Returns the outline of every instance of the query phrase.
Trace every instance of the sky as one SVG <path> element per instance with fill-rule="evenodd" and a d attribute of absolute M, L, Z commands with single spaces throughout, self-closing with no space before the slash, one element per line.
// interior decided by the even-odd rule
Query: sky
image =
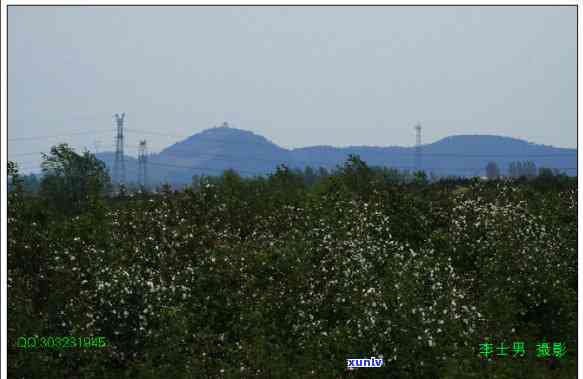
<path fill-rule="evenodd" d="M 377 6 L 373 7 L 207 6 L 168 7 L 118 6 L 8 6 L 8 158 L 18 161 L 23 172 L 37 170 L 40 159 L 37 152 L 48 152 L 51 146 L 63 141 L 78 149 L 102 152 L 114 150 L 114 114 L 126 112 L 126 153 L 136 156 L 139 139 L 146 139 L 150 152 L 156 152 L 191 135 L 227 121 L 233 127 L 253 131 L 286 148 L 320 145 L 414 146 L 416 122 L 422 123 L 422 143 L 431 143 L 451 135 L 472 134 L 493 134 L 518 138 L 540 144 L 575 148 L 577 144 L 576 103 L 577 38 L 576 6 Z"/>

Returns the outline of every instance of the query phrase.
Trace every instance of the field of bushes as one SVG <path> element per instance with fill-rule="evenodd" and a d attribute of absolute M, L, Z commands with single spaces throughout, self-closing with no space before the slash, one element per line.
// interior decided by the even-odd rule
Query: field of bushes
<path fill-rule="evenodd" d="M 230 171 L 217 178 L 201 178 L 194 187 L 175 192 L 167 187 L 156 193 L 121 193 L 114 196 L 87 196 L 82 210 L 74 212 L 51 201 L 50 197 L 29 194 L 17 189 L 10 192 L 8 208 L 8 337 L 10 378 L 247 378 L 576 378 L 577 330 L 577 178 L 564 177 L 509 180 L 448 179 L 429 183 L 421 176 L 405 183 L 380 176 L 355 158 L 328 175 L 308 185 L 300 174 L 281 167 L 270 177 L 245 179 Z M 19 336 L 41 336 L 104 336 L 108 346 L 79 349 L 19 348 Z M 484 341 L 526 342 L 527 357 L 480 358 L 479 347 Z M 541 340 L 564 342 L 568 352 L 563 357 L 536 358 L 535 345 Z M 346 370 L 346 359 L 383 357 L 384 367 Z"/>

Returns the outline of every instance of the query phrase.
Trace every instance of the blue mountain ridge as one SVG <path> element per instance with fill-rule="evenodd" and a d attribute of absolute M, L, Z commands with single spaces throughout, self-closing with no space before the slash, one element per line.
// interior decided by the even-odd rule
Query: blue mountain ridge
<path fill-rule="evenodd" d="M 403 170 L 415 170 L 415 147 L 398 147 L 350 146 L 346 147 L 316 146 L 291 149 L 282 148 L 264 137 L 249 131 L 230 127 L 216 127 L 195 134 L 166 148 L 159 153 L 150 155 L 148 159 L 148 173 L 150 184 L 165 182 L 176 185 L 191 183 L 192 175 L 220 175 L 225 169 L 233 169 L 246 177 L 271 173 L 277 165 L 284 164 L 289 167 L 303 169 L 307 166 L 333 168 L 344 163 L 349 154 L 358 155 L 371 166 L 382 166 L 393 167 Z M 577 150 L 537 144 L 514 138 L 491 135 L 459 135 L 446 137 L 433 143 L 423 145 L 421 166 L 423 170 L 442 176 L 485 176 L 485 165 L 492 160 L 498 164 L 503 174 L 507 172 L 508 164 L 513 161 L 531 160 L 539 167 L 557 168 L 570 175 L 576 175 L 577 159 Z M 126 157 L 126 177 L 128 182 L 137 181 L 137 158 Z M 114 154 L 110 152 L 98 153 L 98 158 L 104 161 L 110 170 L 113 165 Z"/>

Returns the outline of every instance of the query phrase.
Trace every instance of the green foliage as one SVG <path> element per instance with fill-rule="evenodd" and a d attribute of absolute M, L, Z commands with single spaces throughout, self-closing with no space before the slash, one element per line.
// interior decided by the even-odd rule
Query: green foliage
<path fill-rule="evenodd" d="M 109 188 L 110 180 L 103 162 L 87 151 L 82 156 L 76 153 L 65 144 L 51 147 L 50 155 L 43 154 L 42 170 L 44 175 L 40 185 L 40 195 L 46 199 L 48 204 L 59 211 L 67 210 L 65 214 L 76 214 L 84 211 L 91 200 L 103 195 Z"/>
<path fill-rule="evenodd" d="M 346 189 L 351 192 L 357 194 L 364 194 L 365 196 L 369 194 L 371 190 L 373 174 L 372 170 L 368 166 L 359 156 L 350 155 L 342 168 L 340 169 L 339 176 Z"/>
<path fill-rule="evenodd" d="M 15 191 L 22 194 L 24 189 L 23 185 L 23 181 L 18 172 L 18 164 L 12 161 L 8 161 L 7 171 L 8 181 L 8 192 L 12 192 Z"/>
<path fill-rule="evenodd" d="M 152 378 L 233 377 L 475 378 L 568 377 L 576 376 L 577 282 L 577 185 L 571 178 L 542 178 L 532 181 L 450 179 L 430 184 L 421 172 L 406 184 L 398 172 L 372 168 L 354 156 L 335 172 L 321 175 L 308 187 L 305 176 L 282 165 L 268 178 L 244 179 L 231 170 L 216 178 L 196 178 L 194 187 L 180 193 L 168 187 L 157 193 L 127 194 L 105 199 L 95 195 L 72 215 L 67 207 L 47 208 L 44 197 L 25 199 L 17 190 L 9 194 L 8 221 L 8 303 L 9 375 L 16 377 Z M 525 340 L 532 347 L 542 337 L 566 342 L 569 354 L 551 366 L 529 356 L 522 361 L 501 359 L 493 365 L 479 359 L 477 347 L 486 338 Z M 18 335 L 104 335 L 111 343 L 107 349 L 80 353 L 65 350 L 30 354 L 14 348 Z M 55 150 L 55 191 L 65 190 L 66 177 L 75 177 L 78 157 L 65 148 Z M 384 356 L 385 367 L 345 372 L 346 359 Z M 54 200 L 64 201 L 64 194 L 55 194 Z"/>

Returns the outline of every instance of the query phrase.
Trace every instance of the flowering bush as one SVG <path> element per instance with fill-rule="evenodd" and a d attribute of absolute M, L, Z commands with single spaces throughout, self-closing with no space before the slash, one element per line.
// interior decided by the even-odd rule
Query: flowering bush
<path fill-rule="evenodd" d="M 62 377 L 68 375 L 90 378 L 137 377 L 337 377 L 345 374 L 346 358 L 383 357 L 384 368 L 351 371 L 351 377 L 478 377 L 485 364 L 476 351 L 483 339 L 532 341 L 544 337 L 566 342 L 570 353 L 555 365 L 567 377 L 574 375 L 576 340 L 576 188 L 539 189 L 528 183 L 509 182 L 444 184 L 363 185 L 362 178 L 343 186 L 341 175 L 316 191 L 305 190 L 295 181 L 293 193 L 285 193 L 285 171 L 271 183 L 233 178 L 221 183 L 202 185 L 199 191 L 132 196 L 92 206 L 86 213 L 56 222 L 39 201 L 27 201 L 18 193 L 11 193 L 8 219 L 9 287 L 9 372 L 16 377 Z M 15 346 L 20 335 L 106 336 L 109 346 L 88 353 L 59 350 L 29 354 Z M 549 368 L 532 369 L 538 364 L 533 358 L 518 363 L 509 358 L 488 368 L 499 377 L 545 376 Z"/>

